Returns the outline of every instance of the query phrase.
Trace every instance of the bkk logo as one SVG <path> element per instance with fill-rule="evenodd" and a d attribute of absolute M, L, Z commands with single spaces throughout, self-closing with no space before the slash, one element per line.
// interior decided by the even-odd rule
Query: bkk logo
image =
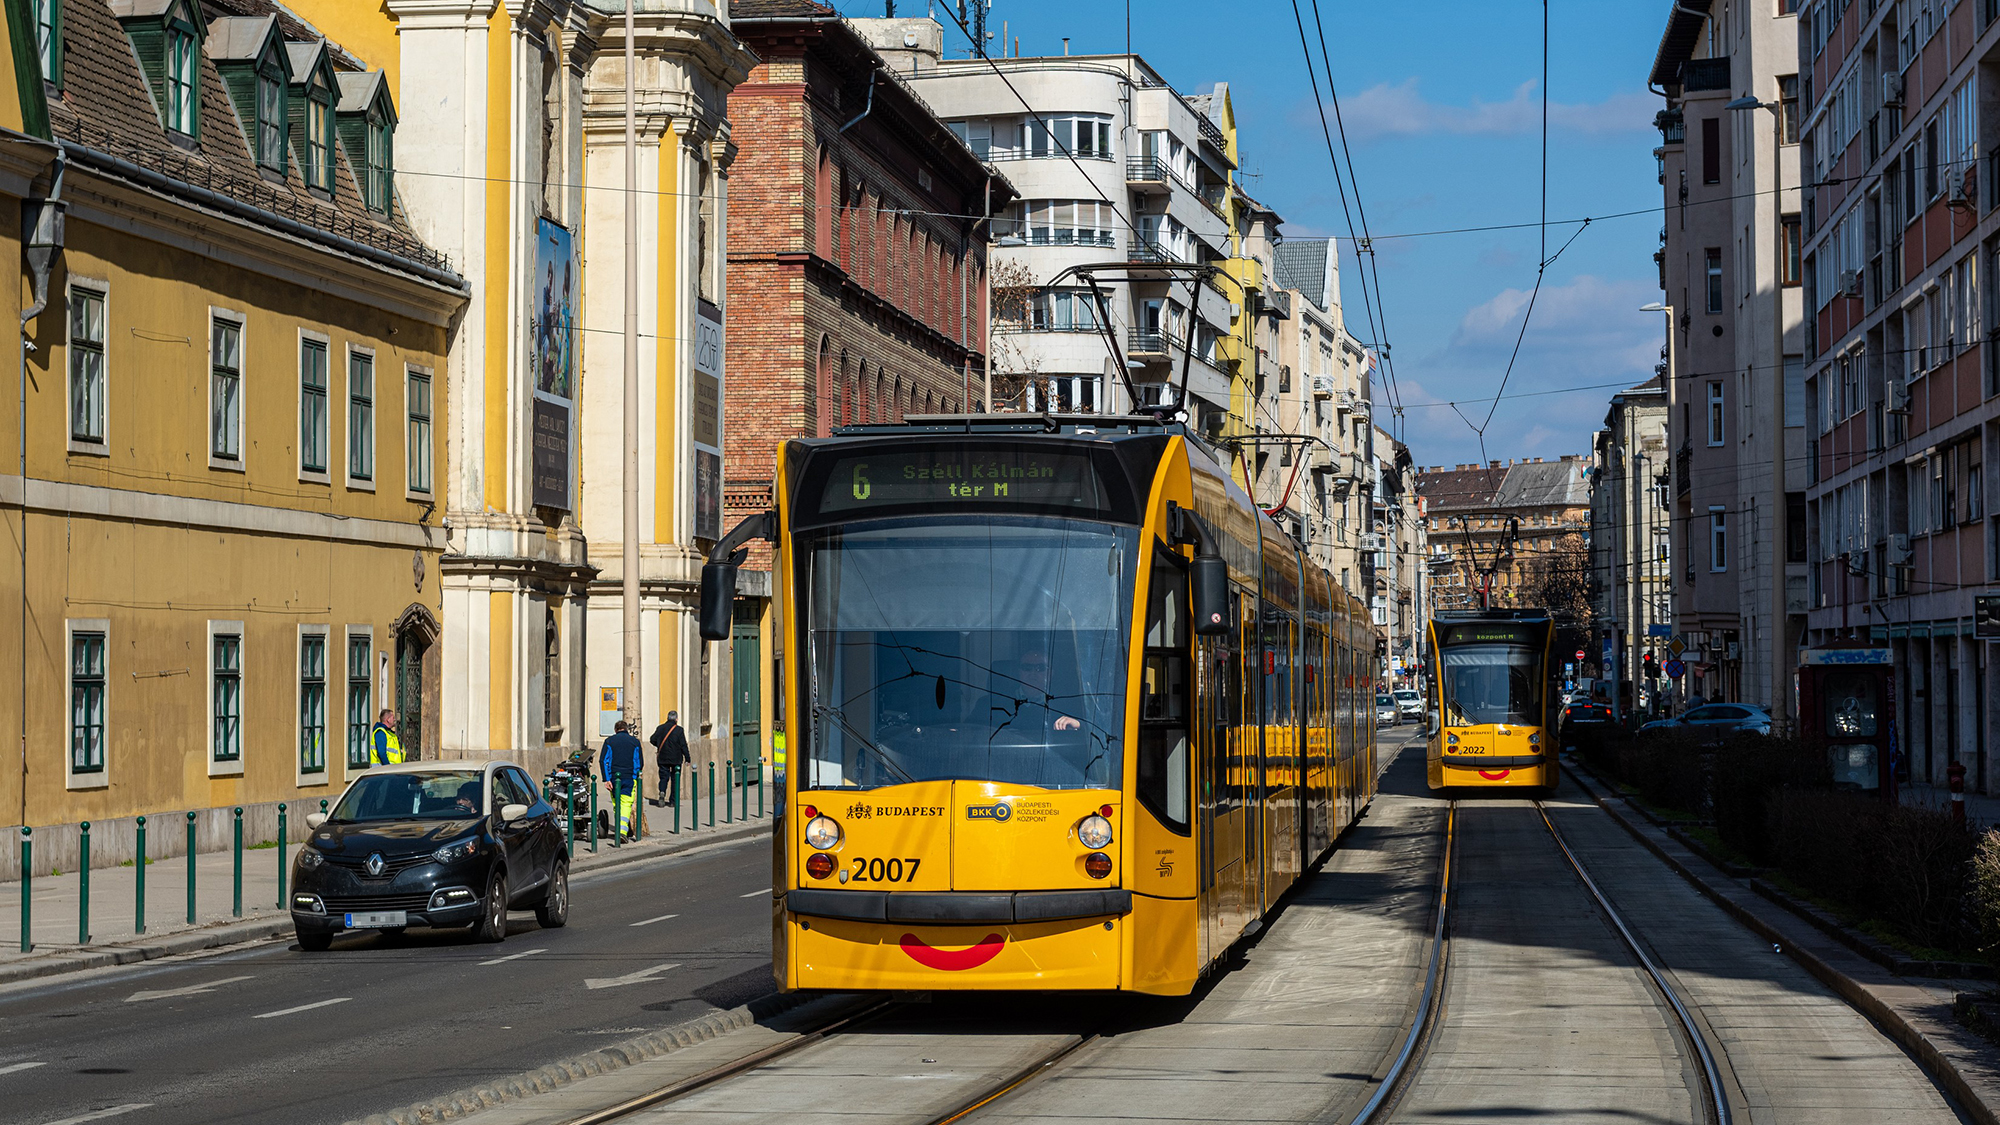
<path fill-rule="evenodd" d="M 975 805 L 966 807 L 967 820 L 991 820 L 999 822 L 1007 822 L 1013 815 L 1011 805 L 1005 801 L 999 801 L 989 805 Z"/>

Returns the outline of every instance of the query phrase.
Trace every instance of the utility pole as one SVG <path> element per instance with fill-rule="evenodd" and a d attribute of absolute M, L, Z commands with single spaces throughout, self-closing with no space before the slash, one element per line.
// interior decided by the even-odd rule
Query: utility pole
<path fill-rule="evenodd" d="M 641 656 L 639 454 L 639 256 L 637 155 L 635 103 L 635 10 L 638 0 L 624 0 L 624 152 L 625 286 L 624 299 L 623 442 L 622 646 L 623 692 L 621 714 L 631 731 L 637 724 L 640 713 Z"/>

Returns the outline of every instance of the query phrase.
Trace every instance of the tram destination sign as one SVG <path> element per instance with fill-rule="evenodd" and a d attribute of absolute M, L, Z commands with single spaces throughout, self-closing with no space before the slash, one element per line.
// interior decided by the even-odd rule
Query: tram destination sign
<path fill-rule="evenodd" d="M 823 513 L 853 512 L 918 505 L 964 508 L 969 507 L 1023 505 L 1037 507 L 1098 509 L 1106 506 L 1102 488 L 1089 453 L 1033 449 L 923 446 L 905 450 L 875 450 L 840 457 L 831 464 L 818 509 Z"/>
<path fill-rule="evenodd" d="M 1440 630 L 1439 644 L 1445 646 L 1475 644 L 1498 644 L 1522 646 L 1537 646 L 1543 642 L 1544 630 L 1536 626 L 1499 622 L 1450 624 Z"/>

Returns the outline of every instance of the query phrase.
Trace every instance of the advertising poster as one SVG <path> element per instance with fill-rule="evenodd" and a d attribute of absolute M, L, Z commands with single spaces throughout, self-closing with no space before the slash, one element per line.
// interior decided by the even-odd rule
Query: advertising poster
<path fill-rule="evenodd" d="M 533 314 L 531 362 L 535 383 L 533 411 L 532 502 L 537 506 L 571 511 L 572 419 L 576 366 L 576 316 L 581 278 L 571 231 L 544 218 L 539 221 L 532 290 Z"/>
<path fill-rule="evenodd" d="M 698 303 L 695 322 L 692 435 L 695 448 L 695 537 L 714 541 L 722 536 L 723 478 L 723 452 L 721 446 L 724 353 L 722 311 L 704 300 Z"/>

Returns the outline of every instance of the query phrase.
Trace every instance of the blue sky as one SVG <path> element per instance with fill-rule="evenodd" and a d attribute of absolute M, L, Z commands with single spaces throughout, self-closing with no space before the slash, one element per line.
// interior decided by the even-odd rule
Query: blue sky
<path fill-rule="evenodd" d="M 1420 466 L 1479 460 L 1478 437 L 1449 407 L 1417 405 L 1456 400 L 1475 423 L 1483 420 L 1512 349 L 1539 258 L 1536 228 L 1403 239 L 1390 234 L 1536 220 L 1540 205 L 1541 6 L 1529 0 L 1384 3 L 1379 0 L 1319 0 L 1343 114 L 1377 255 L 1408 440 Z M 1594 222 L 1549 269 L 1506 393 L 1566 391 L 1502 399 L 1484 436 L 1488 458 L 1584 454 L 1616 387 L 1649 378 L 1663 340 L 1661 315 L 1636 311 L 1659 296 L 1651 254 L 1659 243 L 1657 213 Z M 1132 5 L 1132 46 L 1186 94 L 1227 81 L 1238 118 L 1245 188 L 1283 215 L 1288 236 L 1346 235 L 1289 0 L 1225 4 L 1146 0 Z M 1664 104 L 1645 87 L 1667 4 L 1551 0 L 1549 216 L 1564 220 L 1660 206 L 1651 118 Z M 1115 53 L 1124 47 L 1125 7 L 1100 0 L 993 0 L 989 26 L 997 37 L 1003 19 L 1025 54 L 1061 54 L 1064 35 L 1075 53 Z M 1368 337 L 1351 247 L 1343 241 L 1344 303 L 1355 334 Z M 847 16 L 880 16 L 882 0 L 835 0 Z M 941 16 L 956 54 L 966 45 L 949 18 Z M 898 15 L 923 13 L 924 0 L 900 0 Z M 1551 252 L 1577 228 L 1551 226 Z M 1301 0 L 1308 33 L 1314 30 L 1311 0 Z"/>

